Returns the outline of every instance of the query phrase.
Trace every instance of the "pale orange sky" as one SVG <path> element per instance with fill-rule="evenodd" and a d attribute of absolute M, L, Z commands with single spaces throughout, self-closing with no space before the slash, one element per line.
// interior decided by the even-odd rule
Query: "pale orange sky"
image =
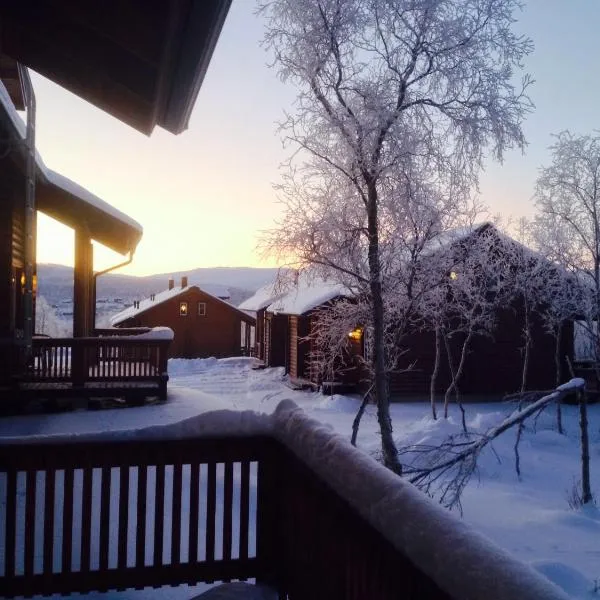
<path fill-rule="evenodd" d="M 253 0 L 234 0 L 191 118 L 190 130 L 176 137 L 157 128 L 150 139 L 37 75 L 33 75 L 38 104 L 37 146 L 48 167 L 64 174 L 141 223 L 145 231 L 132 265 L 120 271 L 139 275 L 213 266 L 262 266 L 255 250 L 258 232 L 272 226 L 279 210 L 272 184 L 279 180 L 278 167 L 285 156 L 275 125 L 294 100 L 294 88 L 282 85 L 267 65 L 267 56 L 258 43 L 262 37 L 262 22 L 253 13 Z M 600 42 L 595 30 L 600 18 L 600 3 L 589 0 L 528 0 L 517 29 L 533 38 L 537 50 L 526 66 L 537 81 L 531 95 L 538 108 L 528 119 L 524 129 L 530 143 L 526 156 L 516 152 L 508 155 L 503 165 L 492 165 L 482 179 L 480 192 L 492 211 L 517 216 L 532 212 L 531 196 L 538 167 L 546 160 L 552 133 L 568 127 L 581 134 L 600 128 L 596 100 L 600 91 L 596 76 Z M 73 232 L 47 218 L 39 217 L 38 262 L 73 263 Z M 98 270 L 122 261 L 121 256 L 98 249 L 95 266 Z"/>

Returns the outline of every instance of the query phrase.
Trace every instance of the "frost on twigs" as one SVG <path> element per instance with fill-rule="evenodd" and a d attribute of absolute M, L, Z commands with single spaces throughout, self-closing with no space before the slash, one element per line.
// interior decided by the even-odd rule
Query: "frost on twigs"
<path fill-rule="evenodd" d="M 583 379 L 573 379 L 567 384 L 514 413 L 499 424 L 489 429 L 483 434 L 464 433 L 458 436 L 452 436 L 438 446 L 415 445 L 400 449 L 400 454 L 411 458 L 409 463 L 404 465 L 404 474 L 414 484 L 428 494 L 437 497 L 442 504 L 450 508 L 460 507 L 461 494 L 472 476 L 476 473 L 478 457 L 484 449 L 490 447 L 494 439 L 516 426 L 520 426 L 523 422 L 554 402 L 560 401 L 564 396 L 583 386 Z"/>
<path fill-rule="evenodd" d="M 477 209 L 472 197 L 484 156 L 489 149 L 499 159 L 509 147 L 525 147 L 521 124 L 532 104 L 526 94 L 531 79 L 524 75 L 521 86 L 515 86 L 515 76 L 532 47 L 530 40 L 511 31 L 519 0 L 446 0 L 442 2 L 416 2 L 408 0 L 273 0 L 260 2 L 259 12 L 267 22 L 264 42 L 281 79 L 297 88 L 296 102 L 279 127 L 292 152 L 277 189 L 284 209 L 278 226 L 264 235 L 261 246 L 267 253 L 298 268 L 308 267 L 354 291 L 365 307 L 364 327 L 369 333 L 368 372 L 373 389 L 381 435 L 384 463 L 398 472 L 400 468 L 390 419 L 388 374 L 394 370 L 395 349 L 416 317 L 424 286 L 436 285 L 436 281 L 415 278 L 423 247 L 449 228 L 470 224 Z"/>

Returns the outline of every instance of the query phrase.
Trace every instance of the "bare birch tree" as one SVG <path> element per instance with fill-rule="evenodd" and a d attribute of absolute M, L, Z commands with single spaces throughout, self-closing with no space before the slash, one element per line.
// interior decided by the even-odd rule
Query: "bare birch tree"
<path fill-rule="evenodd" d="M 410 204 L 412 192 L 422 185 L 442 190 L 448 198 L 461 198 L 475 183 L 484 151 L 490 147 L 497 158 L 509 147 L 525 145 L 520 123 L 531 104 L 525 93 L 530 80 L 525 77 L 521 88 L 515 89 L 514 76 L 532 47 L 529 40 L 512 33 L 513 13 L 520 5 L 519 0 L 270 0 L 259 5 L 266 22 L 265 44 L 273 53 L 275 66 L 283 80 L 298 87 L 295 109 L 282 124 L 283 137 L 294 145 L 295 153 L 281 191 L 284 202 L 284 215 L 279 227 L 265 242 L 266 246 L 300 263 L 320 265 L 369 288 L 373 337 L 372 364 L 384 463 L 397 472 L 402 471 L 392 433 L 386 372 L 384 283 L 381 247 L 389 239 L 385 217 L 403 212 L 397 208 Z M 401 230 L 393 224 L 388 231 Z"/>
<path fill-rule="evenodd" d="M 552 160 L 550 165 L 541 169 L 536 188 L 535 200 L 538 213 L 535 220 L 538 244 L 542 252 L 569 270 L 577 274 L 578 280 L 590 289 L 589 302 L 578 303 L 585 313 L 580 315 L 588 325 L 588 333 L 593 340 L 592 349 L 595 356 L 596 374 L 600 375 L 600 364 L 598 352 L 600 348 L 597 323 L 600 317 L 600 132 L 579 136 L 564 130 L 555 136 L 556 142 L 551 146 Z"/>

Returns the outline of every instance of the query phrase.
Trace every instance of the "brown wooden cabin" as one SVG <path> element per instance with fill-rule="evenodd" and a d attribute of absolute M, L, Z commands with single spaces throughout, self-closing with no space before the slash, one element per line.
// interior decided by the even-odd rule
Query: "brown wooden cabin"
<path fill-rule="evenodd" d="M 319 311 L 346 295 L 339 285 L 316 283 L 306 285 L 294 285 L 289 292 L 266 300 L 259 291 L 258 296 L 262 298 L 262 302 L 257 311 L 257 350 L 262 352 L 261 356 L 266 366 L 283 366 L 291 381 L 294 385 L 319 387 L 325 380 L 330 388 L 335 385 L 338 389 L 355 389 L 360 379 L 360 373 L 354 356 L 362 354 L 362 335 L 348 339 L 348 352 L 333 374 L 322 374 L 310 359 L 317 354 L 317 349 L 310 337 L 318 323 Z M 240 306 L 254 306 L 250 299 Z"/>
<path fill-rule="evenodd" d="M 269 306 L 284 295 L 283 292 L 277 290 L 275 284 L 269 284 L 259 289 L 254 295 L 241 303 L 237 308 L 255 316 L 255 326 L 253 355 L 260 360 L 264 366 L 273 367 L 285 366 L 288 352 L 288 329 L 287 316 L 275 314 L 269 310 Z"/>
<path fill-rule="evenodd" d="M 500 308 L 496 311 L 494 328 L 490 335 L 476 335 L 471 341 L 462 375 L 458 384 L 461 393 L 492 398 L 518 392 L 521 387 L 523 360 L 523 331 L 525 320 L 523 300 L 518 298 L 509 305 Z M 435 361 L 435 335 L 433 331 L 420 329 L 407 335 L 399 342 L 403 351 L 397 373 L 392 373 L 389 379 L 391 395 L 426 397 L 430 392 L 430 381 Z M 534 311 L 531 317 L 531 347 L 525 387 L 530 390 L 545 390 L 554 388 L 556 384 L 555 351 L 555 340 L 544 328 L 540 315 Z M 458 247 L 476 236 L 491 235 L 493 243 L 490 251 L 502 252 L 506 244 L 515 245 L 520 251 L 532 252 L 519 243 L 503 235 L 492 224 L 483 224 L 454 244 Z M 566 320 L 563 324 L 561 335 L 561 373 L 564 381 L 569 379 L 568 363 L 574 359 L 574 320 Z M 436 385 L 436 393 L 443 394 L 451 382 L 451 371 L 446 351 L 442 346 L 439 372 Z M 455 366 L 458 362 L 465 334 L 456 334 L 450 340 L 450 349 Z"/>
<path fill-rule="evenodd" d="M 336 301 L 335 298 L 302 314 L 288 314 L 289 339 L 288 358 L 286 364 L 286 371 L 289 375 L 291 381 L 303 385 L 310 385 L 316 388 L 322 386 L 324 393 L 356 391 L 360 387 L 362 371 L 360 364 L 357 358 L 363 356 L 363 328 L 357 327 L 354 331 L 348 332 L 347 349 L 343 357 L 338 360 L 331 373 L 323 373 L 315 365 L 311 359 L 317 355 L 319 351 L 314 341 L 310 337 L 317 327 L 320 311 Z"/>
<path fill-rule="evenodd" d="M 524 318 L 522 309 L 517 301 L 512 307 L 503 308 L 496 314 L 496 326 L 492 336 L 477 335 L 471 341 L 459 387 L 461 394 L 484 396 L 491 399 L 518 392 L 521 386 L 523 355 L 522 327 Z M 414 365 L 407 372 L 391 373 L 389 380 L 390 391 L 393 396 L 403 396 L 428 397 L 435 358 L 435 335 L 433 331 L 419 331 L 406 336 L 401 343 L 406 352 L 401 358 L 398 370 Z M 532 325 L 532 341 L 527 378 L 527 389 L 538 390 L 552 389 L 555 385 L 555 340 L 544 329 L 539 318 L 534 313 Z M 573 321 L 566 321 L 563 327 L 561 344 L 562 372 L 564 380 L 569 380 L 567 358 L 573 358 Z M 443 394 L 452 380 L 445 350 L 442 349 L 440 366 L 435 393 Z M 452 354 L 456 363 L 462 346 L 462 336 L 455 336 L 450 342 Z"/>
<path fill-rule="evenodd" d="M 120 346 L 140 345 L 139 340 L 94 336 L 95 282 L 91 239 L 130 257 L 142 234 L 139 225 L 60 175 L 45 168 L 35 149 L 35 99 L 27 68 L 31 68 L 147 135 L 158 125 L 176 134 L 185 129 L 231 1 L 166 0 L 160 3 L 143 0 L 110 0 L 100 3 L 79 3 L 68 0 L 7 0 L 0 3 L 0 187 L 0 395 L 12 402 L 22 396 L 113 394 L 116 388 L 140 390 L 140 376 L 166 394 L 166 369 L 165 340 L 146 340 L 141 351 L 121 353 Z M 35 337 L 36 239 L 36 214 L 38 209 L 75 229 L 74 338 L 45 341 Z M 142 364 L 122 361 L 123 355 L 153 357 Z M 16 110 L 27 111 L 26 127 Z"/>
<path fill-rule="evenodd" d="M 187 277 L 183 276 L 180 286 L 175 286 L 173 279 L 169 280 L 168 289 L 137 303 L 111 318 L 111 324 L 115 327 L 169 327 L 175 334 L 169 350 L 169 358 L 183 358 L 230 357 L 250 354 L 249 335 L 241 336 L 242 324 L 248 325 L 248 329 L 244 328 L 247 333 L 250 327 L 254 327 L 255 319 L 222 299 L 215 296 L 195 285 L 189 286 Z"/>

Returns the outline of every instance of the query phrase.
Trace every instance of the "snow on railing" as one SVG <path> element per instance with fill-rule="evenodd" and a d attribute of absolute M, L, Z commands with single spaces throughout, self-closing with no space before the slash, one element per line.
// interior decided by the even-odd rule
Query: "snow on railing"
<path fill-rule="evenodd" d="M 453 598 L 464 600 L 477 600 L 484 598 L 491 600 L 567 600 L 565 594 L 550 581 L 491 542 L 448 511 L 364 453 L 353 447 L 348 440 L 333 432 L 330 427 L 310 418 L 290 400 L 283 400 L 274 413 L 274 436 L 325 481 L 403 554 Z"/>

